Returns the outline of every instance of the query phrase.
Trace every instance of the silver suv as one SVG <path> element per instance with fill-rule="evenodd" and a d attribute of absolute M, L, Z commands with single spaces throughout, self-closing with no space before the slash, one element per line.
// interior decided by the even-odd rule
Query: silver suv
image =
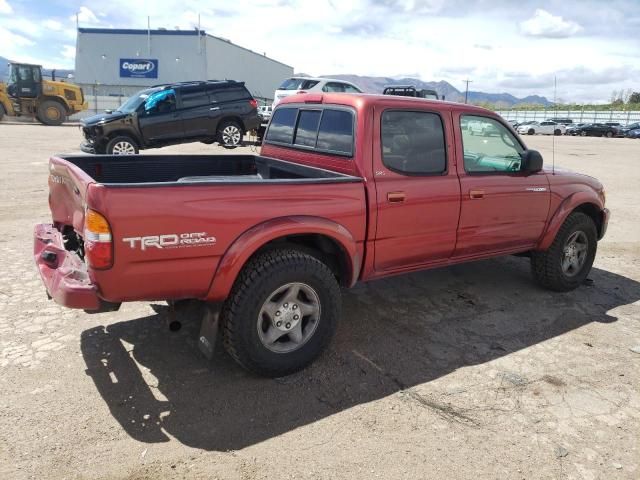
<path fill-rule="evenodd" d="M 284 98 L 297 93 L 318 92 L 333 92 L 356 93 L 362 93 L 361 89 L 348 81 L 325 78 L 299 77 L 292 77 L 285 80 L 278 88 L 275 92 L 273 106 L 274 107 Z"/>

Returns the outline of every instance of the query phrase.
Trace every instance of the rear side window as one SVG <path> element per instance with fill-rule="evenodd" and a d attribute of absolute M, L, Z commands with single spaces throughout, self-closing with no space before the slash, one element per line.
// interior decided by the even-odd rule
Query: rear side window
<path fill-rule="evenodd" d="M 207 92 L 203 88 L 199 88 L 195 89 L 188 88 L 180 90 L 181 96 L 182 108 L 189 108 L 203 106 L 208 105 L 210 101 Z"/>
<path fill-rule="evenodd" d="M 354 117 L 351 111 L 328 108 L 322 109 L 301 109 L 290 107 L 282 107 L 275 110 L 268 130 L 265 139 L 267 143 L 285 144 L 291 146 L 312 149 L 323 152 L 349 156 L 353 154 L 354 124 Z"/>
<path fill-rule="evenodd" d="M 319 149 L 348 155 L 352 155 L 353 141 L 353 116 L 349 111 L 325 109 L 321 119 L 316 148 Z"/>
<path fill-rule="evenodd" d="M 383 112 L 381 129 L 382 151 L 383 164 L 390 170 L 409 175 L 424 175 L 441 174 L 446 171 L 446 157 L 443 125 L 440 116 L 434 113 L 424 112 L 391 110 Z"/>
<path fill-rule="evenodd" d="M 234 87 L 232 88 L 218 89 L 210 92 L 211 100 L 215 102 L 223 102 L 234 101 L 251 98 L 251 96 L 246 88 L 240 87 Z"/>
<path fill-rule="evenodd" d="M 285 143 L 290 144 L 293 140 L 293 133 L 298 111 L 298 108 L 278 108 L 273 114 L 266 138 L 267 141 L 278 143 Z"/>

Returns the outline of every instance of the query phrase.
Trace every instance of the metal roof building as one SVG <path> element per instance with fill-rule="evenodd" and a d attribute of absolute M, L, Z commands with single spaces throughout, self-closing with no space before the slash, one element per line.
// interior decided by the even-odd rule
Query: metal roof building
<path fill-rule="evenodd" d="M 83 87 L 91 95 L 130 95 L 143 88 L 152 85 L 193 80 L 220 79 L 230 79 L 244 82 L 254 97 L 272 100 L 275 90 L 285 78 L 294 75 L 292 67 L 232 43 L 228 40 L 213 36 L 202 30 L 158 30 L 79 28 L 76 49 L 75 82 Z"/>

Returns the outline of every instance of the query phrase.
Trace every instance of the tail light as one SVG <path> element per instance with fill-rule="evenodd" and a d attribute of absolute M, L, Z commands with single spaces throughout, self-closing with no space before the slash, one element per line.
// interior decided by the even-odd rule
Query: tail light
<path fill-rule="evenodd" d="M 113 250 L 111 229 L 108 222 L 104 216 L 95 211 L 88 209 L 85 215 L 84 244 L 85 254 L 85 260 L 90 267 L 97 269 L 109 269 L 113 264 Z"/>
<path fill-rule="evenodd" d="M 250 106 L 253 108 L 257 108 L 258 104 L 256 100 L 252 98 L 252 99 L 249 100 Z"/>

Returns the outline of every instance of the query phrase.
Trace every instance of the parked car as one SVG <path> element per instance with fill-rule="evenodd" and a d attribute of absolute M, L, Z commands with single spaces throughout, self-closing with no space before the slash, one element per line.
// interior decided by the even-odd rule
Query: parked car
<path fill-rule="evenodd" d="M 273 108 L 271 105 L 263 105 L 258 107 L 258 114 L 261 118 L 263 120 L 268 120 L 271 116 Z"/>
<path fill-rule="evenodd" d="M 351 82 L 326 78 L 297 77 L 293 77 L 285 80 L 278 88 L 275 92 L 273 106 L 274 107 L 283 99 L 292 95 L 301 93 L 324 92 L 362 93 L 362 90 Z"/>
<path fill-rule="evenodd" d="M 525 134 L 532 135 L 537 134 L 558 135 L 562 135 L 566 130 L 566 126 L 549 120 L 538 123 L 532 123 L 524 125 L 520 125 L 516 131 L 520 134 Z"/>
<path fill-rule="evenodd" d="M 568 135 L 573 135 L 571 136 L 579 135 L 579 129 L 584 126 L 589 124 L 585 123 L 577 123 L 567 127 L 565 134 Z"/>
<path fill-rule="evenodd" d="M 617 130 L 615 127 L 608 125 L 604 123 L 591 123 L 583 126 L 576 130 L 576 134 L 582 136 L 598 136 L 611 138 L 617 135 Z"/>
<path fill-rule="evenodd" d="M 625 136 L 628 138 L 631 138 L 636 139 L 640 138 L 640 127 L 633 129 L 626 132 Z"/>
<path fill-rule="evenodd" d="M 530 256 L 533 278 L 547 289 L 565 292 L 579 287 L 587 277 L 596 255 L 597 241 L 605 235 L 609 217 L 602 184 L 592 177 L 561 170 L 544 170 L 542 156 L 527 146 L 495 112 L 469 105 L 376 95 L 335 94 L 299 95 L 283 100 L 273 112 L 260 155 L 54 156 L 49 161 L 49 203 L 53 223 L 35 226 L 33 255 L 48 294 L 61 305 L 95 311 L 114 310 L 124 301 L 167 300 L 179 313 L 188 298 L 207 303 L 198 340 L 202 349 L 211 355 L 219 322 L 227 351 L 244 367 L 259 374 L 280 377 L 305 367 L 327 347 L 340 317 L 341 287 L 403 273 L 511 254 Z M 460 128 L 461 120 L 491 124 L 498 136 L 477 137 Z"/>
<path fill-rule="evenodd" d="M 620 133 L 624 136 L 628 136 L 629 131 L 640 129 L 640 122 L 636 122 L 631 124 L 630 124 L 620 129 Z"/>
<path fill-rule="evenodd" d="M 494 124 L 490 122 L 480 121 L 473 121 L 468 123 L 468 130 L 471 135 L 479 135 L 484 136 L 499 135 L 499 131 L 496 129 Z"/>
<path fill-rule="evenodd" d="M 241 145 L 244 133 L 258 128 L 260 121 L 257 112 L 257 103 L 242 82 L 228 81 L 189 82 L 163 85 L 143 90 L 127 100 L 116 110 L 82 119 L 81 126 L 85 140 L 81 145 L 82 152 L 104 154 L 134 154 L 143 149 L 155 148 L 175 144 L 200 141 L 208 144 L 217 141 L 224 147 L 233 148 Z"/>

